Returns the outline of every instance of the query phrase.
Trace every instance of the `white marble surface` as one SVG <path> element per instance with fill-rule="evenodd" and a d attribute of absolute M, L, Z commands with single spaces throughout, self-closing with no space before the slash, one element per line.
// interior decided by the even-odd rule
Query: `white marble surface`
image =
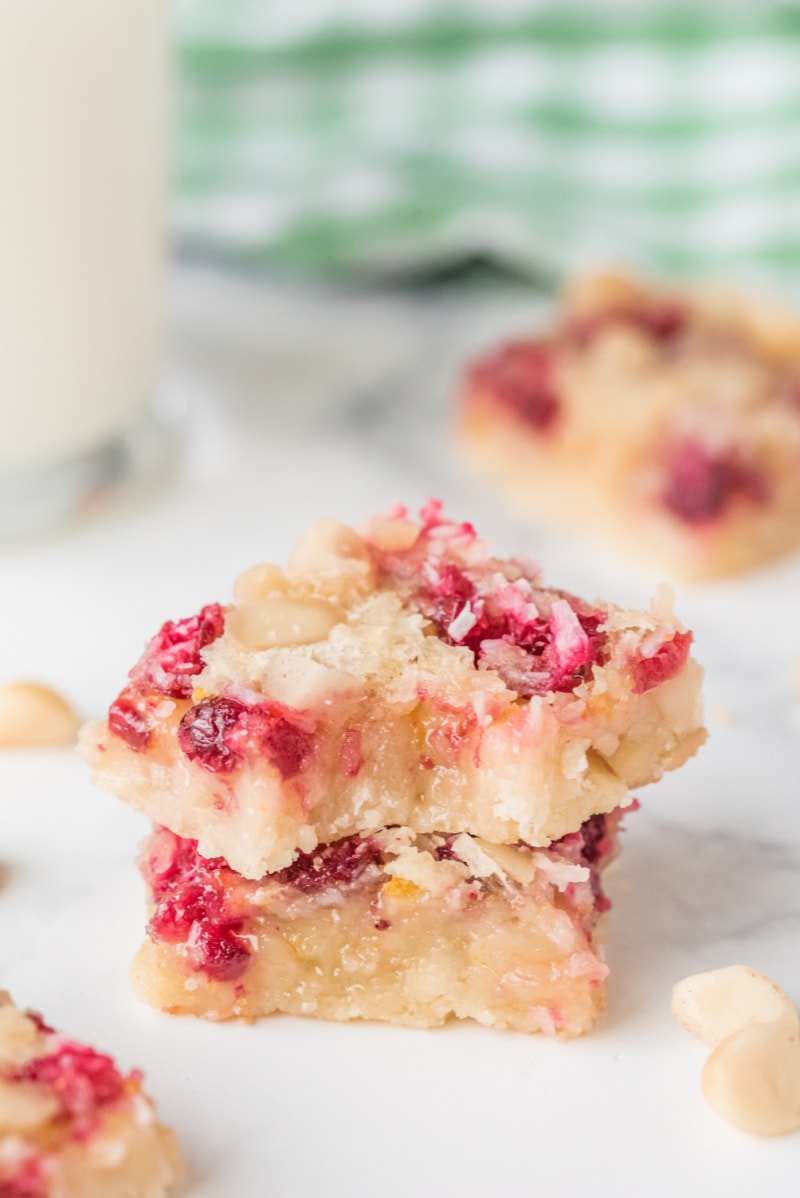
<path fill-rule="evenodd" d="M 165 1118 L 177 1127 L 191 1166 L 193 1198 L 342 1198 L 465 1195 L 675 1195 L 795 1193 L 800 1175 L 800 1135 L 763 1142 L 728 1129 L 703 1103 L 698 1087 L 705 1050 L 672 1022 L 668 1010 L 671 983 L 689 972 L 740 961 L 770 972 L 800 1001 L 800 688 L 800 563 L 795 561 L 738 582 L 678 593 L 679 611 L 696 632 L 698 655 L 707 667 L 710 744 L 685 769 L 642 794 L 643 810 L 630 820 L 622 857 L 613 871 L 609 958 L 613 969 L 610 1014 L 592 1037 L 567 1045 L 460 1025 L 433 1033 L 275 1019 L 256 1026 L 217 1026 L 163 1016 L 136 1004 L 126 970 L 143 931 L 143 893 L 131 860 L 145 822 L 90 786 L 83 765 L 69 753 L 5 754 L 0 763 L 0 984 L 53 1021 L 144 1070 Z M 192 271 L 177 280 L 173 391 L 185 395 L 190 411 L 179 468 L 166 485 L 61 537 L 0 552 L 0 676 L 35 676 L 66 690 L 86 716 L 97 713 L 115 692 L 145 638 L 163 620 L 227 594 L 233 574 L 258 558 L 282 558 L 296 534 L 321 512 L 353 521 L 399 497 L 413 505 L 437 493 L 504 551 L 529 545 L 558 585 L 642 603 L 658 580 L 639 576 L 597 547 L 522 524 L 462 470 L 447 440 L 449 372 L 463 350 L 533 318 L 532 303 L 325 297 L 270 291 Z"/>

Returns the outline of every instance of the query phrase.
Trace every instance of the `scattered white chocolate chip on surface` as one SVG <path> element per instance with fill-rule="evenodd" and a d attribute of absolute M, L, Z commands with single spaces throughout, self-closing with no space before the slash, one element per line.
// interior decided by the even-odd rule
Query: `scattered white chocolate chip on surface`
<path fill-rule="evenodd" d="M 677 983 L 673 989 L 671 1005 L 672 1014 L 685 1029 L 710 1046 L 715 1046 L 740 1029 L 752 1025 L 773 1023 L 782 1027 L 789 1036 L 800 1037 L 800 1017 L 795 1006 L 786 994 L 771 978 L 746 966 L 735 965 L 690 976 Z"/>
<path fill-rule="evenodd" d="M 67 701 L 52 689 L 34 682 L 19 681 L 0 687 L 0 748 L 33 748 L 66 746 L 75 742 L 80 724 L 77 714 Z"/>
<path fill-rule="evenodd" d="M 768 1136 L 785 1134 L 800 1129 L 800 1040 L 789 1035 L 780 1024 L 768 1023 L 743 1027 L 717 1045 L 705 1064 L 702 1075 L 702 1093 L 715 1112 L 738 1129 L 752 1134 Z"/>

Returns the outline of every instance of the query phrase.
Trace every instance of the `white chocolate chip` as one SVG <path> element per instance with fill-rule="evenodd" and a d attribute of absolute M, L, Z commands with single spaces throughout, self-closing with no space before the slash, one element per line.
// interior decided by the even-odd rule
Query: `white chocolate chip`
<path fill-rule="evenodd" d="M 80 723 L 78 716 L 70 705 L 56 692 L 38 683 L 26 682 L 16 682 L 0 688 L 0 748 L 27 748 L 69 745 L 75 741 Z"/>
<path fill-rule="evenodd" d="M 287 650 L 276 652 L 265 669 L 263 683 L 264 693 L 286 706 L 297 708 L 308 708 L 329 700 L 335 695 L 356 694 L 359 689 L 359 681 L 351 674 L 322 665 L 309 658 Z"/>
<path fill-rule="evenodd" d="M 288 561 L 288 571 L 292 577 L 347 570 L 355 564 L 363 568 L 369 565 L 369 553 L 363 538 L 350 527 L 332 518 L 322 518 L 309 527 L 301 536 L 291 550 Z"/>
<path fill-rule="evenodd" d="M 29 1060 L 35 1053 L 40 1034 L 33 1020 L 14 1006 L 7 992 L 0 990 L 0 1066 L 17 1066 Z"/>
<path fill-rule="evenodd" d="M 408 520 L 376 516 L 369 522 L 369 538 L 372 544 L 378 549 L 385 552 L 401 552 L 409 549 L 417 542 L 420 532 L 419 527 Z"/>
<path fill-rule="evenodd" d="M 782 989 L 770 978 L 748 967 L 736 965 L 687 977 L 675 985 L 672 994 L 671 1009 L 674 1016 L 683 1027 L 711 1047 L 718 1044 L 743 1027 L 758 1024 L 774 1023 L 780 1025 L 789 1036 L 800 1037 L 800 1018 L 794 1005 Z"/>
<path fill-rule="evenodd" d="M 55 1095 L 39 1085 L 19 1082 L 13 1084 L 0 1080 L 0 1133 L 23 1133 L 32 1131 L 50 1121 L 59 1111 L 59 1103 Z"/>
<path fill-rule="evenodd" d="M 284 571 L 277 565 L 270 563 L 260 563 L 243 572 L 235 581 L 233 591 L 235 599 L 241 603 L 257 601 L 271 595 L 285 593 L 289 585 L 289 581 Z"/>
<path fill-rule="evenodd" d="M 743 1027 L 721 1042 L 709 1056 L 702 1074 L 702 1091 L 707 1101 L 720 1116 L 739 1129 L 757 1135 L 775 1135 L 784 1134 L 800 1128 L 800 1041 L 790 1036 L 780 1024 L 770 1023 Z"/>
<path fill-rule="evenodd" d="M 290 645 L 300 645 L 318 642 L 326 639 L 332 628 L 343 621 L 344 615 L 341 609 L 324 600 L 312 598 L 291 598 L 287 596 L 271 596 L 256 602 L 243 604 L 228 613 L 227 627 L 234 638 L 247 648 L 253 650 L 262 650 Z"/>

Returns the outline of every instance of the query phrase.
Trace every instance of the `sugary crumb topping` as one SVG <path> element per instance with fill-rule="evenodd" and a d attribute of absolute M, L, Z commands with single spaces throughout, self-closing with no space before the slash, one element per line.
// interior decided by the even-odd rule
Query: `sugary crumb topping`
<path fill-rule="evenodd" d="M 469 648 L 479 669 L 495 671 L 509 688 L 523 698 L 571 690 L 591 677 L 593 666 L 604 661 L 605 636 L 601 627 L 607 614 L 564 592 L 542 588 L 537 567 L 519 557 L 506 560 L 491 556 L 471 524 L 444 519 L 441 501 L 431 500 L 420 512 L 421 526 L 413 543 L 399 552 L 372 546 L 382 579 L 403 594 L 407 602 L 425 616 L 437 636 L 447 644 Z M 407 509 L 398 506 L 391 515 L 395 520 L 408 521 Z M 367 544 L 372 545 L 369 526 L 366 530 Z"/>

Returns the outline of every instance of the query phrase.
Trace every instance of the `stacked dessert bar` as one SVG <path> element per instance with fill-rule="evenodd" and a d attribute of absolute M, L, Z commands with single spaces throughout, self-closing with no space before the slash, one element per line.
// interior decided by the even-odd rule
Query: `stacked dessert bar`
<path fill-rule="evenodd" d="M 699 697 L 701 671 L 690 655 L 691 635 L 677 622 L 663 594 L 648 612 L 628 611 L 545 587 L 527 555 L 504 560 L 491 556 L 470 525 L 447 520 L 433 500 L 413 522 L 403 507 L 372 519 L 361 534 L 328 518 L 316 524 L 296 543 L 286 568 L 258 565 L 239 578 L 230 607 L 208 606 L 192 618 L 162 626 L 103 722 L 84 729 L 83 744 L 98 781 L 157 824 L 140 857 L 151 905 L 147 940 L 134 965 L 135 986 L 146 1002 L 215 1019 L 283 1011 L 335 1019 L 370 1018 L 431 1027 L 453 1015 L 503 1027 L 575 1035 L 588 1029 L 603 1009 L 607 969 L 595 933 L 604 908 L 601 873 L 616 851 L 621 809 L 630 803 L 629 791 L 682 764 L 704 740 Z"/>
<path fill-rule="evenodd" d="M 757 301 L 719 293 L 679 293 L 646 287 L 621 276 L 603 275 L 580 280 L 569 290 L 561 311 L 545 333 L 512 340 L 480 357 L 465 374 L 460 411 L 461 437 L 475 464 L 535 514 L 609 536 L 678 577 L 711 578 L 746 569 L 800 546 L 800 320 Z"/>

